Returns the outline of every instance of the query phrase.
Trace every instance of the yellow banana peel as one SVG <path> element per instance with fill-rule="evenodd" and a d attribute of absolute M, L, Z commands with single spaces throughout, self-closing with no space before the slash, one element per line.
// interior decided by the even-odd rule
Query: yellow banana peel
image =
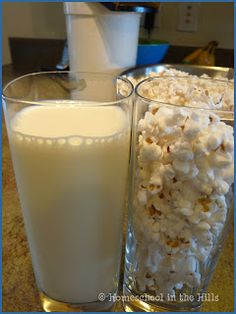
<path fill-rule="evenodd" d="M 216 41 L 210 41 L 206 46 L 202 48 L 198 48 L 195 50 L 190 54 L 183 59 L 183 63 L 194 64 L 203 65 L 214 66 L 215 64 L 215 49 L 218 45 L 218 42 Z"/>

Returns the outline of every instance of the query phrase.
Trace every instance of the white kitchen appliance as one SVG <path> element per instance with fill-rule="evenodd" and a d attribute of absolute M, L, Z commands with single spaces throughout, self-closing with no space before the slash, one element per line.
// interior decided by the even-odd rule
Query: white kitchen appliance
<path fill-rule="evenodd" d="M 72 71 L 108 72 L 107 73 L 117 74 L 128 68 L 135 66 L 136 62 L 138 40 L 140 21 L 142 10 L 139 12 L 112 11 L 100 3 L 90 2 L 64 2 L 64 11 L 66 19 L 68 45 L 69 51 L 69 63 L 71 72 Z"/>

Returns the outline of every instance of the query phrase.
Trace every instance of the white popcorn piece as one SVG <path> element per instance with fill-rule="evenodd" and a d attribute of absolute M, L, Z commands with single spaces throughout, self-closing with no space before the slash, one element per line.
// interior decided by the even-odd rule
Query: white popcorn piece
<path fill-rule="evenodd" d="M 137 197 L 140 204 L 141 205 L 146 205 L 147 201 L 147 192 L 144 190 L 140 190 L 138 193 Z"/>
<path fill-rule="evenodd" d="M 161 176 L 159 174 L 155 174 L 151 176 L 148 187 L 149 192 L 153 195 L 156 194 L 162 190 L 163 186 L 163 184 Z"/>
<path fill-rule="evenodd" d="M 178 142 L 175 144 L 170 145 L 169 150 L 170 148 L 170 154 L 174 156 L 173 157 L 182 161 L 189 161 L 193 159 L 194 155 L 192 151 L 192 149 L 191 145 L 187 142 Z"/>
<path fill-rule="evenodd" d="M 228 193 L 229 189 L 229 185 L 228 183 L 224 181 L 219 179 L 219 180 L 216 181 L 214 187 L 216 193 L 220 195 L 224 195 Z"/>
<path fill-rule="evenodd" d="M 145 142 L 144 142 L 142 150 L 141 148 L 140 156 L 143 161 L 147 160 L 148 161 L 158 161 L 162 156 L 163 155 L 162 150 L 160 146 L 153 143 L 150 144 Z"/>
<path fill-rule="evenodd" d="M 217 171 L 214 171 L 217 173 L 218 177 L 224 178 L 224 181 L 228 183 L 229 186 L 231 186 L 234 181 L 234 166 L 233 161 L 232 163 L 224 168 L 222 168 Z"/>
<path fill-rule="evenodd" d="M 229 152 L 225 153 L 220 153 L 222 152 L 217 153 L 217 152 L 211 155 L 211 163 L 214 167 L 219 168 L 227 166 L 231 164 L 232 164 L 233 159 L 231 154 Z"/>
<path fill-rule="evenodd" d="M 145 119 L 146 123 L 151 125 L 155 127 L 158 125 L 158 121 L 157 116 L 153 115 L 151 112 L 147 111 L 145 114 Z"/>
<path fill-rule="evenodd" d="M 179 210 L 183 215 L 188 216 L 192 216 L 193 214 L 193 210 L 189 208 L 183 208 L 185 207 L 179 209 Z"/>
<path fill-rule="evenodd" d="M 201 222 L 196 226 L 200 229 L 205 230 L 210 230 L 211 226 L 207 223 L 203 221 L 204 222 Z"/>
<path fill-rule="evenodd" d="M 233 152 L 234 148 L 233 138 L 230 139 L 232 140 L 227 140 L 223 142 L 224 148 L 226 152 L 231 152 L 229 153 Z"/>
<path fill-rule="evenodd" d="M 174 178 L 176 173 L 172 166 L 169 164 L 165 165 L 164 164 L 163 171 L 163 175 L 164 179 L 165 177 L 171 179 L 173 179 Z"/>
<path fill-rule="evenodd" d="M 213 134 L 208 137 L 207 148 L 210 150 L 215 150 L 220 146 L 222 142 L 222 138 L 218 135 L 220 134 Z"/>
<path fill-rule="evenodd" d="M 188 217 L 189 222 L 193 224 L 199 224 L 200 220 L 200 219 L 199 215 L 193 213 L 190 217 Z"/>
<path fill-rule="evenodd" d="M 188 119 L 186 123 L 185 122 L 184 135 L 189 139 L 191 139 L 195 137 L 200 131 L 200 125 L 197 120 L 195 123 L 195 121 Z"/>
<path fill-rule="evenodd" d="M 176 158 L 173 162 L 173 166 L 174 170 L 180 173 L 184 174 L 188 174 L 190 170 L 191 167 L 189 162 L 185 161 L 181 161 L 177 159 Z"/>

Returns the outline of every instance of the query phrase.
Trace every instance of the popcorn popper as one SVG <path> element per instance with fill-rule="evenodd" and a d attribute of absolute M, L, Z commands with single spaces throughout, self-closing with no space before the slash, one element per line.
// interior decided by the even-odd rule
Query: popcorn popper
<path fill-rule="evenodd" d="M 146 3 L 132 2 L 78 2 L 64 2 L 64 10 L 66 21 L 70 69 L 70 71 L 77 71 L 106 72 L 118 74 L 126 69 L 135 66 L 136 62 L 141 13 L 154 15 L 159 6 L 159 3 L 151 2 Z"/>

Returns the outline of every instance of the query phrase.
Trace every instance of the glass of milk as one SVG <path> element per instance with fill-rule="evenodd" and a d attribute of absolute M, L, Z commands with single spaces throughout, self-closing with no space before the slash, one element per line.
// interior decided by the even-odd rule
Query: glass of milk
<path fill-rule="evenodd" d="M 19 195 L 36 279 L 44 311 L 99 311 L 112 309 L 118 287 L 122 237 L 123 214 L 126 202 L 127 179 L 129 160 L 133 86 L 127 79 L 119 77 L 115 78 L 110 75 L 91 73 L 53 72 L 45 72 L 26 75 L 16 79 L 6 86 L 3 93 L 3 106 Z"/>
<path fill-rule="evenodd" d="M 167 311 L 172 312 L 197 311 L 203 302 L 215 302 L 221 300 L 221 296 L 213 293 L 207 288 L 226 236 L 229 232 L 233 217 L 234 147 L 233 123 L 234 119 L 234 83 L 229 81 L 213 80 L 189 75 L 184 77 L 153 77 L 142 81 L 135 87 L 135 97 L 131 155 L 132 175 L 130 182 L 129 215 L 126 249 L 124 287 L 125 300 L 124 305 L 127 312 L 137 311 L 154 312 Z M 132 299 L 131 295 L 137 297 Z"/>

